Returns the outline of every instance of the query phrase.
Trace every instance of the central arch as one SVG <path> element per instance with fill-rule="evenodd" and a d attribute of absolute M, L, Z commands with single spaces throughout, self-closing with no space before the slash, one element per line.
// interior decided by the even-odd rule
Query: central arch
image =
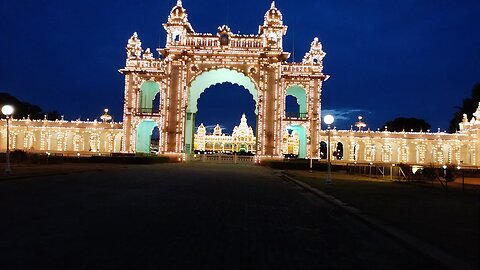
<path fill-rule="evenodd" d="M 186 113 L 185 140 L 185 153 L 193 153 L 193 141 L 195 130 L 195 115 L 198 110 L 198 101 L 202 93 L 208 88 L 216 84 L 229 83 L 238 85 L 244 87 L 252 96 L 255 102 L 255 113 L 258 117 L 258 91 L 256 86 L 252 79 L 243 73 L 232 69 L 222 68 L 203 72 L 192 81 L 188 93 L 188 103 Z"/>

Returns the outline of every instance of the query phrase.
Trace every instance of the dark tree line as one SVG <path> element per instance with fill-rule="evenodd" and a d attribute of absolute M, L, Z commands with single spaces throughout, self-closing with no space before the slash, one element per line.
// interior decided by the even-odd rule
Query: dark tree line
<path fill-rule="evenodd" d="M 37 105 L 32 104 L 27 102 L 20 101 L 15 97 L 8 93 L 0 93 L 0 109 L 4 105 L 12 105 L 15 109 L 13 116 L 14 118 L 19 119 L 30 117 L 30 119 L 35 120 L 44 119 L 46 114 L 48 120 L 53 120 L 60 119 L 60 115 L 57 111 L 45 112 Z M 6 116 L 0 113 L 2 119 Z"/>
<path fill-rule="evenodd" d="M 477 84 L 473 87 L 471 97 L 463 99 L 462 106 L 456 106 L 457 111 L 455 112 L 453 117 L 451 121 L 450 120 L 449 132 L 453 133 L 457 131 L 459 127 L 458 124 L 462 121 L 463 117 L 463 114 L 467 114 L 467 116 L 469 120 L 473 117 L 473 113 L 475 112 L 478 107 L 480 100 L 480 84 Z"/>
<path fill-rule="evenodd" d="M 467 114 L 469 120 L 473 117 L 473 113 L 475 113 L 479 105 L 480 99 L 480 84 L 477 84 L 473 87 L 471 97 L 464 99 L 461 106 L 454 107 L 457 109 L 452 118 L 449 125 L 449 132 L 454 133 L 458 131 L 459 125 L 463 119 L 463 114 Z M 412 118 L 406 118 L 400 117 L 390 121 L 386 122 L 384 126 L 386 126 L 388 131 L 397 132 L 407 131 L 407 132 L 412 130 L 416 132 L 429 130 L 431 127 L 429 123 L 422 119 Z"/>
<path fill-rule="evenodd" d="M 400 132 L 404 131 L 408 132 L 412 131 L 417 132 L 424 131 L 422 132 L 426 132 L 431 129 L 431 125 L 424 120 L 423 119 L 399 117 L 391 121 L 386 122 L 384 126 L 386 126 L 388 131 L 395 132 Z"/>

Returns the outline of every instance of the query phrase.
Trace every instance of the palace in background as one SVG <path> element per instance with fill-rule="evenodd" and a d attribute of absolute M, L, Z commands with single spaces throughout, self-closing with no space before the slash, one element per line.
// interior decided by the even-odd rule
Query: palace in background
<path fill-rule="evenodd" d="M 303 158 L 326 159 L 327 135 L 331 135 L 332 158 L 336 163 L 370 162 L 391 164 L 434 165 L 452 164 L 466 166 L 480 166 L 480 106 L 470 119 L 465 115 L 458 132 L 451 134 L 439 131 L 404 132 L 373 131 L 360 125 L 358 129 L 321 131 L 321 96 L 323 83 L 330 77 L 323 73 L 323 61 L 326 54 L 319 40 L 315 38 L 301 63 L 288 62 L 291 53 L 283 51 L 283 38 L 287 31 L 282 14 L 273 3 L 267 12 L 257 34 L 234 34 L 228 26 L 221 26 L 216 33 L 196 33 L 189 21 L 187 12 L 180 0 L 172 9 L 164 26 L 167 33 L 166 46 L 156 50 L 157 56 L 149 48 L 144 49 L 137 33 L 133 34 L 126 46 L 127 57 L 125 67 L 119 71 L 125 78 L 123 123 L 115 123 L 104 115 L 101 121 L 83 121 L 12 119 L 10 129 L 10 148 L 35 152 L 48 152 L 69 155 L 89 155 L 119 153 L 151 153 L 152 130 L 159 129 L 159 153 L 165 155 L 186 156 L 197 150 L 204 151 L 238 152 L 242 150 L 255 153 L 258 159 L 281 158 L 288 154 Z M 210 86 L 223 83 L 237 84 L 245 88 L 256 103 L 257 131 L 251 130 L 243 116 L 239 127 L 230 135 L 225 135 L 219 126 L 209 135 L 202 124 L 195 133 L 195 117 L 198 110 L 197 102 L 203 92 Z M 6 150 L 6 122 L 3 118 L 0 122 L 0 148 Z M 298 104 L 298 111 L 286 111 L 286 96 L 293 96 Z"/>
<path fill-rule="evenodd" d="M 245 114 L 243 114 L 239 125 L 234 127 L 232 135 L 224 134 L 219 124 L 216 125 L 212 134 L 207 134 L 207 131 L 203 123 L 200 124 L 194 137 L 194 149 L 201 152 L 228 153 L 235 153 L 240 152 L 251 153 L 255 153 L 256 147 L 256 139 L 252 127 L 248 126 Z"/>

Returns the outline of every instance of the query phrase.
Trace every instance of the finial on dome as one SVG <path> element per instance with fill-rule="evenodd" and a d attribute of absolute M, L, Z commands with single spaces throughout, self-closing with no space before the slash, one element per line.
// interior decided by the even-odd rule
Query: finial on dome
<path fill-rule="evenodd" d="M 275 8 L 275 1 L 272 1 L 271 7 L 272 9 Z"/>
<path fill-rule="evenodd" d="M 177 0 L 177 6 L 182 7 L 182 0 Z"/>

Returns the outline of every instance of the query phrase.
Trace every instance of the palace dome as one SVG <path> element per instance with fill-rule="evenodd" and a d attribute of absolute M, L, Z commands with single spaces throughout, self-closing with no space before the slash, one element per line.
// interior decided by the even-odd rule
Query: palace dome
<path fill-rule="evenodd" d="M 176 6 L 172 8 L 171 13 L 170 11 L 169 21 L 184 22 L 187 20 L 187 16 L 188 16 L 185 8 L 183 8 L 181 0 L 178 0 Z"/>
<path fill-rule="evenodd" d="M 281 12 L 275 6 L 275 1 L 273 1 L 270 9 L 266 12 L 265 17 L 265 25 L 282 25 L 283 23 L 283 16 Z"/>

